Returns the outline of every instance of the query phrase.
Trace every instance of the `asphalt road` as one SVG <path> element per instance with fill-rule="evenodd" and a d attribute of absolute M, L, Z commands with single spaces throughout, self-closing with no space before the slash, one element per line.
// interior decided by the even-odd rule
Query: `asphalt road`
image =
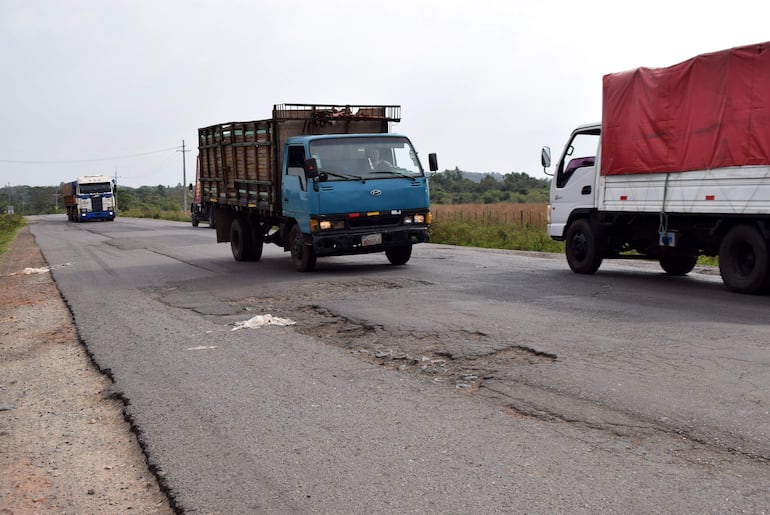
<path fill-rule="evenodd" d="M 31 229 L 75 318 L 80 335 L 97 364 L 114 379 L 114 391 L 128 402 L 127 410 L 153 467 L 178 509 L 188 513 L 479 513 L 512 512 L 545 513 L 767 513 L 770 509 L 770 298 L 729 293 L 712 270 L 697 270 L 685 278 L 668 278 L 652 263 L 607 262 L 594 277 L 571 274 L 562 256 L 463 248 L 428 244 L 417 246 L 408 265 L 393 268 L 382 254 L 320 259 L 315 273 L 299 274 L 281 249 L 268 245 L 259 263 L 237 263 L 208 227 L 153 220 L 119 218 L 114 222 L 72 224 L 63 216 L 33 217 Z M 264 314 L 292 320 L 295 325 L 236 329 L 236 324 Z"/>

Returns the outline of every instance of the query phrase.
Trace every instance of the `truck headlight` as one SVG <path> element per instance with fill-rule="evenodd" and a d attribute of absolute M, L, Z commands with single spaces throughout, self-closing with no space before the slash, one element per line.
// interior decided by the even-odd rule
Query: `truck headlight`
<path fill-rule="evenodd" d="M 404 216 L 403 221 L 402 219 L 403 224 L 421 224 L 426 223 L 426 214 L 416 214 Z"/>
<path fill-rule="evenodd" d="M 322 230 L 339 229 L 345 229 L 345 222 L 342 220 L 322 220 L 318 222 L 318 229 Z"/>

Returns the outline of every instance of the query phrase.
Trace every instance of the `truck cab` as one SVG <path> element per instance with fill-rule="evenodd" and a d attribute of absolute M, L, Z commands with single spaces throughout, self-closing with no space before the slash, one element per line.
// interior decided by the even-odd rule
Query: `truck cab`
<path fill-rule="evenodd" d="M 284 152 L 285 168 L 281 192 L 284 217 L 296 223 L 297 230 L 286 239 L 288 250 L 301 253 L 305 246 L 313 257 L 378 252 L 384 251 L 392 264 L 402 264 L 410 259 L 412 244 L 429 241 L 428 230 L 430 222 L 428 180 L 411 142 L 403 135 L 388 133 L 303 136 L 288 138 Z M 431 169 L 437 168 L 435 158 L 431 158 Z"/>
<path fill-rule="evenodd" d="M 556 166 L 551 184 L 548 231 L 550 237 L 559 241 L 564 240 L 567 227 L 574 217 L 587 213 L 596 208 L 596 203 L 601 149 L 600 144 L 601 125 L 597 123 L 580 126 L 573 131 Z M 551 166 L 550 147 L 544 147 L 541 158 L 544 169 Z"/>

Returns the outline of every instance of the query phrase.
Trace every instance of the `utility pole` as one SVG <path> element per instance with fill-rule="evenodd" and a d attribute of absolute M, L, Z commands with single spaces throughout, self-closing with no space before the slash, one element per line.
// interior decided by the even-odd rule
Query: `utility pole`
<path fill-rule="evenodd" d="M 8 195 L 8 199 L 7 214 L 12 215 L 14 214 L 14 209 L 12 203 L 11 188 L 11 184 L 9 181 L 7 187 Z"/>
<path fill-rule="evenodd" d="M 116 167 L 114 172 L 113 185 L 113 205 L 115 210 L 117 211 L 118 207 L 118 180 L 119 176 L 117 174 L 117 167 Z"/>
<path fill-rule="evenodd" d="M 185 152 L 189 152 L 191 150 L 185 150 L 185 143 L 183 139 L 182 141 L 181 150 L 177 150 L 178 152 L 182 152 L 183 162 L 183 179 L 182 183 L 183 191 L 183 212 L 186 212 L 188 208 L 187 195 L 186 173 L 185 158 Z"/>

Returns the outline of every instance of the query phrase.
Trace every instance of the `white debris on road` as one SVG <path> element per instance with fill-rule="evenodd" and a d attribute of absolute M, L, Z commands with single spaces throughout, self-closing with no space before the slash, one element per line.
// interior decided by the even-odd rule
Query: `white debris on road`
<path fill-rule="evenodd" d="M 5 275 L 8 276 L 12 276 L 21 274 L 25 275 L 38 274 L 48 273 L 53 269 L 62 267 L 71 266 L 71 263 L 63 263 L 65 264 L 56 265 L 48 267 L 34 268 L 29 267 L 25 268 L 20 272 L 15 272 Z"/>
<path fill-rule="evenodd" d="M 245 328 L 260 328 L 267 325 L 273 325 L 286 326 L 296 324 L 293 320 L 285 318 L 274 317 L 268 313 L 264 315 L 257 315 L 246 321 L 241 322 L 237 322 L 232 330 L 233 331 Z"/>

